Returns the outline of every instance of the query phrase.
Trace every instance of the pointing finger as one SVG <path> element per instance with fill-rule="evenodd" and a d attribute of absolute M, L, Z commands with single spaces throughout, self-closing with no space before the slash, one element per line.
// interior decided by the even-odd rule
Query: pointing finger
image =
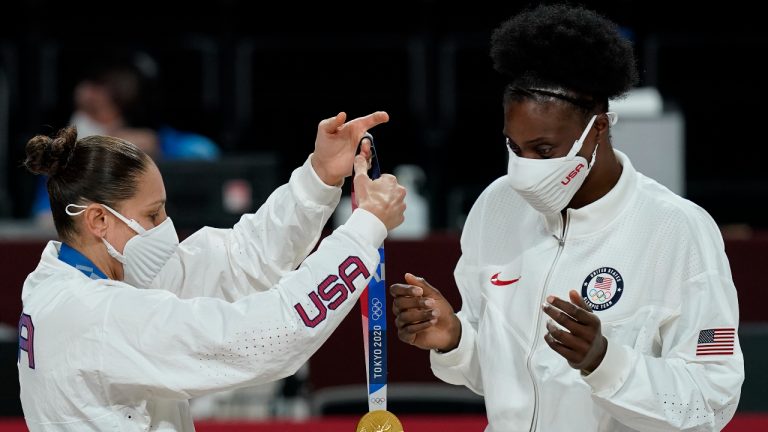
<path fill-rule="evenodd" d="M 378 111 L 363 117 L 357 118 L 349 122 L 345 127 L 349 125 L 355 125 L 360 127 L 365 130 L 371 129 L 375 126 L 389 121 L 389 116 L 386 112 L 382 111 Z"/>
<path fill-rule="evenodd" d="M 358 154 L 355 158 L 354 163 L 355 178 L 355 182 L 357 182 L 359 177 L 365 177 L 369 182 L 370 180 L 367 173 L 368 167 L 368 162 L 363 155 Z"/>

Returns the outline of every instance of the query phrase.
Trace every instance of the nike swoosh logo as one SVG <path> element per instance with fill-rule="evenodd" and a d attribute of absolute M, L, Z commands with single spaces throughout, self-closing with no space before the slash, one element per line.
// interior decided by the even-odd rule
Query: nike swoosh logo
<path fill-rule="evenodd" d="M 521 277 L 519 277 L 515 279 L 507 280 L 502 280 L 497 277 L 500 275 L 500 272 L 495 274 L 491 277 L 491 282 L 493 285 L 502 286 L 510 285 L 515 283 L 519 281 Z"/>

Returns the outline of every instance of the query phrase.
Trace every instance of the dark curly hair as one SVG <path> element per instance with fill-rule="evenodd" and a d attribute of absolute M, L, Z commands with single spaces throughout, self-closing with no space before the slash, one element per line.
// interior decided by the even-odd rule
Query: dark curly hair
<path fill-rule="evenodd" d="M 631 43 L 619 34 L 616 24 L 592 11 L 583 8 L 563 5 L 543 5 L 520 13 L 500 25 L 492 35 L 490 53 L 496 70 L 507 79 L 506 98 L 556 98 L 567 101 L 587 111 L 599 108 L 607 109 L 608 100 L 617 98 L 627 93 L 637 81 L 638 75 Z"/>

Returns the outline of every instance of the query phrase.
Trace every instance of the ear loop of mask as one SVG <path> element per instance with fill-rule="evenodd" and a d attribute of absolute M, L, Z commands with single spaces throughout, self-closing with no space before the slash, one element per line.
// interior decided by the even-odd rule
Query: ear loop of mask
<path fill-rule="evenodd" d="M 569 153 L 567 157 L 571 158 L 575 156 L 581 148 L 586 137 L 591 129 L 593 124 L 597 117 L 595 114 L 591 119 L 578 141 L 574 145 Z M 611 126 L 616 125 L 618 118 L 618 114 L 614 112 L 605 112 Z M 595 146 L 592 154 L 591 161 L 588 161 L 588 167 L 591 167 L 593 165 L 596 158 L 596 154 L 599 144 Z"/>
<path fill-rule="evenodd" d="M 120 263 L 125 264 L 125 257 L 112 246 L 105 238 L 100 238 L 107 249 L 108 254 L 114 258 Z M 80 215 L 86 211 L 87 206 L 80 205 L 74 204 L 70 204 L 65 207 L 65 211 L 68 215 L 72 216 L 76 216 Z M 82 210 L 76 211 L 71 211 L 69 207 L 78 208 Z M 108 208 L 107 205 L 103 207 Z"/>
<path fill-rule="evenodd" d="M 146 231 L 140 224 L 133 219 L 128 219 L 113 209 L 106 205 L 102 204 L 103 208 L 104 207 L 114 215 L 128 225 L 132 229 L 140 235 L 145 233 Z"/>
<path fill-rule="evenodd" d="M 139 234 L 144 234 L 146 231 L 140 224 L 133 219 L 128 219 L 110 207 L 104 204 L 100 204 L 115 216 L 128 225 L 132 229 Z M 65 211 L 68 215 L 72 216 L 76 216 L 82 214 L 86 210 L 87 206 L 73 204 L 66 205 Z M 70 211 L 70 207 L 78 208 L 83 210 L 75 211 Z"/>
<path fill-rule="evenodd" d="M 567 157 L 571 159 L 582 149 L 583 142 L 591 129 L 593 124 L 597 117 L 596 115 L 593 115 L 585 129 L 580 137 L 574 144 L 568 154 Z"/>
<path fill-rule="evenodd" d="M 74 204 L 70 204 L 65 207 L 65 212 L 70 216 L 77 216 L 83 213 L 87 207 L 87 206 L 78 205 Z M 83 210 L 75 211 L 70 211 L 70 207 L 79 208 Z"/>
<path fill-rule="evenodd" d="M 618 114 L 614 112 L 606 112 L 605 114 L 609 121 L 609 125 L 611 126 L 615 125 L 618 119 Z M 596 157 L 596 153 L 599 146 L 599 142 L 598 142 L 595 147 L 593 151 L 591 160 L 588 164 L 588 168 L 591 168 L 594 164 Z"/>

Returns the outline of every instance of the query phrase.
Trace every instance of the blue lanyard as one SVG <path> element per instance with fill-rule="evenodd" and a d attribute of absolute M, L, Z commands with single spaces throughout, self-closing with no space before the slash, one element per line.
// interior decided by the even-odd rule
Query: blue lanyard
<path fill-rule="evenodd" d="M 360 298 L 367 378 L 369 411 L 382 410 L 387 410 L 387 348 L 386 325 L 386 293 L 384 244 L 379 247 L 380 260 L 375 273 Z M 362 139 L 368 138 L 371 142 L 372 166 L 368 173 L 371 179 L 378 179 L 382 173 L 371 134 L 367 133 Z M 354 185 L 352 192 L 353 196 L 352 200 L 353 210 L 357 205 L 354 195 Z"/>
<path fill-rule="evenodd" d="M 59 260 L 60 260 L 74 267 L 79 270 L 91 279 L 108 279 L 108 277 L 101 271 L 86 257 L 78 251 L 62 242 L 59 253 Z"/>

